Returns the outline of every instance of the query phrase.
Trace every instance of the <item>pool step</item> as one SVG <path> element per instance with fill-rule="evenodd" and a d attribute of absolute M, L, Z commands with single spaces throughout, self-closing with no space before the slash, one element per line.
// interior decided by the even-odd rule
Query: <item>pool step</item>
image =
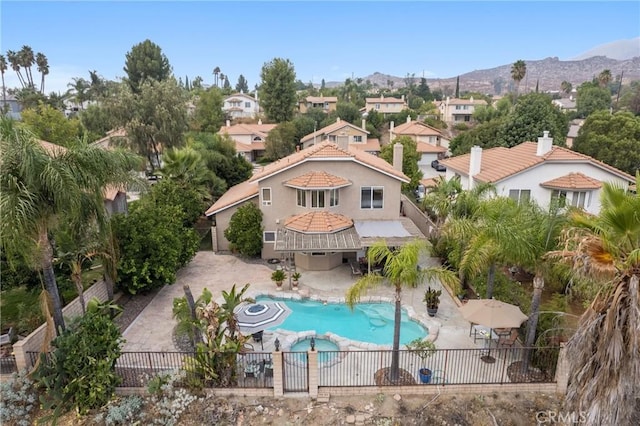
<path fill-rule="evenodd" d="M 317 402 L 322 403 L 324 403 L 329 402 L 330 396 L 330 395 L 328 391 L 319 391 L 318 393 Z"/>

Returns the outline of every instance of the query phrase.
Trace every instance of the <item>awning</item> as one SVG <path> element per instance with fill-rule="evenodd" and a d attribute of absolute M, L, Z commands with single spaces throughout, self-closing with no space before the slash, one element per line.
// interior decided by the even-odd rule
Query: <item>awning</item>
<path fill-rule="evenodd" d="M 388 246 L 393 247 L 398 247 L 410 241 L 427 238 L 424 235 L 409 217 L 401 217 L 396 220 L 381 220 L 353 221 L 363 247 L 369 247 L 381 240 L 385 240 Z"/>
<path fill-rule="evenodd" d="M 356 251 L 362 248 L 360 239 L 354 227 L 352 227 L 339 231 L 331 233 L 303 233 L 284 228 L 277 229 L 276 234 L 276 238 L 274 250 L 277 252 L 301 252 L 306 251 L 311 252 L 332 251 L 336 252 L 347 251 Z"/>

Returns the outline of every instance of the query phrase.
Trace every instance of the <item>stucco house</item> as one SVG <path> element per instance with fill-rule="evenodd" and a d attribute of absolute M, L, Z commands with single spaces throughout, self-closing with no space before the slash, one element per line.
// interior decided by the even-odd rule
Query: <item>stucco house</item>
<path fill-rule="evenodd" d="M 511 197 L 518 201 L 532 199 L 544 208 L 548 208 L 553 200 L 557 199 L 560 205 L 570 205 L 579 207 L 592 214 L 598 214 L 600 207 L 600 194 L 603 182 L 609 182 L 627 187 L 635 182 L 635 178 L 626 173 L 586 155 L 578 153 L 566 148 L 553 145 L 553 139 L 549 137 L 549 132 L 545 131 L 543 137 L 538 138 L 537 142 L 525 142 L 511 148 L 500 147 L 483 150 L 478 145 L 472 148 L 471 153 L 446 159 L 440 162 L 447 167 L 446 180 L 459 175 L 463 189 L 471 189 L 476 182 L 487 182 L 495 184 L 497 195 Z"/>
<path fill-rule="evenodd" d="M 425 237 L 410 219 L 401 215 L 401 185 L 410 179 L 402 173 L 402 144 L 394 145 L 394 165 L 361 150 L 351 148 L 344 139 L 339 144 L 325 141 L 299 151 L 266 166 L 254 174 L 250 179 L 231 188 L 204 213 L 213 220 L 212 235 L 214 251 L 230 250 L 229 242 L 224 236 L 224 230 L 228 228 L 232 216 L 239 207 L 248 203 L 255 203 L 263 213 L 263 238 L 262 259 L 283 258 L 294 259 L 296 266 L 309 270 L 328 270 L 365 256 L 366 248 L 382 237 L 391 245 L 400 245 L 405 241 Z"/>
<path fill-rule="evenodd" d="M 362 126 L 359 127 L 341 119 L 337 118 L 336 122 L 329 125 L 303 137 L 300 141 L 302 148 L 307 148 L 323 141 L 337 142 L 342 139 L 346 139 L 350 147 L 362 150 L 377 156 L 380 152 L 380 143 L 378 139 L 372 138 L 368 138 L 369 133 L 366 129 L 366 122 L 364 118 L 362 121 Z"/>
<path fill-rule="evenodd" d="M 435 101 L 434 103 L 440 112 L 442 120 L 448 123 L 467 122 L 472 122 L 472 115 L 474 112 L 476 107 L 481 106 L 486 106 L 487 102 L 481 99 L 477 100 L 472 97 L 468 99 L 460 99 L 447 97 L 444 101 Z"/>
<path fill-rule="evenodd" d="M 23 109 L 22 105 L 18 101 L 14 94 L 5 93 L 0 99 L 1 109 L 5 114 L 6 117 L 16 120 L 21 120 L 21 112 Z"/>
<path fill-rule="evenodd" d="M 225 98 L 222 109 L 225 114 L 232 119 L 239 118 L 255 118 L 258 116 L 260 109 L 259 105 L 258 92 L 255 92 L 255 98 L 249 95 L 245 94 L 241 90 L 241 92 L 233 94 Z"/>
<path fill-rule="evenodd" d="M 268 133 L 277 126 L 274 124 L 264 124 L 259 119 L 257 124 L 251 124 L 245 123 L 232 125 L 228 119 L 226 125 L 221 128 L 218 134 L 227 135 L 234 140 L 237 153 L 244 155 L 248 161 L 253 162 L 263 155 L 265 151 L 265 143 Z"/>
<path fill-rule="evenodd" d="M 305 113 L 311 108 L 318 108 L 328 113 L 336 110 L 337 106 L 337 97 L 326 97 L 322 96 L 309 96 L 299 102 L 299 110 L 301 113 Z"/>
<path fill-rule="evenodd" d="M 416 141 L 417 147 L 417 151 L 422 155 L 418 163 L 419 167 L 424 173 L 431 172 L 431 161 L 443 159 L 448 153 L 449 142 L 439 130 L 421 122 L 412 120 L 409 115 L 406 122 L 396 127 L 392 121 L 390 124 L 390 140 L 393 141 L 396 137 L 403 136 L 409 136 L 412 140 Z"/>
<path fill-rule="evenodd" d="M 364 108 L 364 112 L 374 110 L 384 115 L 389 114 L 395 114 L 399 113 L 403 110 L 408 108 L 404 95 L 402 95 L 400 99 L 393 97 L 386 97 L 382 94 L 380 97 L 374 98 L 366 98 L 365 100 L 366 104 Z"/>

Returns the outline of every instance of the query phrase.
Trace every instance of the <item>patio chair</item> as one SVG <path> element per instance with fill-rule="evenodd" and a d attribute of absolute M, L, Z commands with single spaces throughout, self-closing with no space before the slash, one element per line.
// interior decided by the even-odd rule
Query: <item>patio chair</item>
<path fill-rule="evenodd" d="M 362 271 L 359 264 L 353 261 L 350 261 L 349 263 L 351 268 L 352 274 L 353 276 L 362 275 Z"/>
<path fill-rule="evenodd" d="M 512 347 L 516 341 L 518 337 L 518 334 L 517 329 L 511 329 L 511 332 L 508 334 L 500 334 L 499 337 L 497 344 L 497 347 Z"/>

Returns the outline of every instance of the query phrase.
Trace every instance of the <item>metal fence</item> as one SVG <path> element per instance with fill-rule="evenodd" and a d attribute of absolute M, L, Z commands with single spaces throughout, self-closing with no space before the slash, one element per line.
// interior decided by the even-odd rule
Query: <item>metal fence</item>
<path fill-rule="evenodd" d="M 14 355 L 10 354 L 11 355 L 5 355 L 0 357 L 0 374 L 11 374 L 18 371 L 17 370 L 16 360 Z"/>
<path fill-rule="evenodd" d="M 527 352 L 522 348 L 512 348 L 496 349 L 487 354 L 487 349 L 438 349 L 429 357 L 422 359 L 416 351 L 400 350 L 398 354 L 398 361 L 401 373 L 398 379 L 387 380 L 392 362 L 393 350 L 335 352 L 320 352 L 319 356 L 326 356 L 329 360 L 339 358 L 339 362 L 330 362 L 319 365 L 319 386 L 336 387 L 358 387 L 396 385 L 409 385 L 425 383 L 445 385 L 450 384 L 499 384 L 519 382 L 555 383 L 555 373 L 559 348 L 533 348 L 527 370 L 523 370 L 521 361 Z M 420 369 L 428 369 L 427 374 L 421 375 Z"/>
<path fill-rule="evenodd" d="M 308 383 L 309 369 L 315 367 L 308 364 L 308 352 L 282 352 L 283 362 L 283 392 L 308 392 Z"/>

